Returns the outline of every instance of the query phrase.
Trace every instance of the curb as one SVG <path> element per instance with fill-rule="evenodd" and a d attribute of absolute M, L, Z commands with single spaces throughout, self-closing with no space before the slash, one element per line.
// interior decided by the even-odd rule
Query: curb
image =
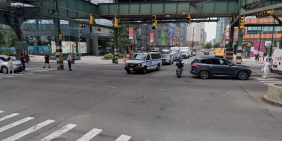
<path fill-rule="evenodd" d="M 263 101 L 267 103 L 275 106 L 282 107 L 282 103 L 275 100 L 274 100 L 267 98 L 267 95 L 265 95 L 264 97 L 263 95 L 263 99 L 262 97 Z"/>

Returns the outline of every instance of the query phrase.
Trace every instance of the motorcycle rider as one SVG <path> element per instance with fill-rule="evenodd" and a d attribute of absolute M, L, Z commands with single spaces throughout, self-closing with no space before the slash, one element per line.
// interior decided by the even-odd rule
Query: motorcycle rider
<path fill-rule="evenodd" d="M 177 74 L 177 70 L 180 69 L 181 69 L 181 75 L 183 73 L 183 69 L 184 65 L 182 62 L 182 60 L 179 60 L 178 64 L 177 62 L 175 66 L 177 66 L 176 71 L 176 76 Z"/>

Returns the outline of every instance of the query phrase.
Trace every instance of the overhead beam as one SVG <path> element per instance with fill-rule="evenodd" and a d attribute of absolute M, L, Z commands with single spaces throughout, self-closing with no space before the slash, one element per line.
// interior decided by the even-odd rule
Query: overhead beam
<path fill-rule="evenodd" d="M 199 1 L 192 4 L 194 6 L 197 4 L 199 4 L 211 1 L 213 0 L 201 0 L 203 1 Z"/>
<path fill-rule="evenodd" d="M 241 8 L 239 12 L 241 16 L 242 15 L 247 15 L 245 16 L 253 15 L 260 12 L 264 12 L 265 11 L 274 9 L 274 10 L 275 13 L 273 15 L 280 15 L 278 16 L 282 15 L 282 13 L 278 12 L 280 13 L 276 12 L 275 11 L 275 9 L 277 9 L 282 8 L 282 2 L 280 3 L 271 5 L 263 7 L 250 10 L 248 10 L 246 11 L 245 9 Z"/>
<path fill-rule="evenodd" d="M 271 26 L 269 27 L 278 26 L 282 26 L 282 24 L 245 24 L 245 27 L 262 27 Z"/>
<path fill-rule="evenodd" d="M 162 21 L 158 20 L 158 23 L 186 23 L 187 21 L 188 20 L 184 20 L 178 21 L 180 20 L 174 21 L 176 20 L 172 21 Z M 148 24 L 153 22 L 151 21 L 147 21 L 135 22 L 131 22 L 133 21 L 127 22 L 126 21 L 124 22 L 123 20 L 124 24 Z M 206 22 L 217 22 L 220 20 L 218 19 L 214 20 L 191 20 L 191 23 L 195 22 L 193 23 Z"/>
<path fill-rule="evenodd" d="M 197 18 L 206 17 L 230 17 L 238 12 L 239 9 L 238 4 L 236 1 L 213 1 L 200 4 L 199 4 L 195 6 L 191 5 L 189 1 L 172 1 L 166 2 L 168 1 L 164 2 L 160 2 L 140 3 L 107 3 L 99 4 L 98 10 L 99 16 L 106 17 L 112 16 L 115 15 L 120 18 L 132 15 L 132 16 L 139 15 L 146 16 L 157 15 L 157 17 L 162 16 L 171 15 L 172 19 L 174 17 L 186 15 L 186 17 L 189 12 L 192 18 L 197 17 Z"/>

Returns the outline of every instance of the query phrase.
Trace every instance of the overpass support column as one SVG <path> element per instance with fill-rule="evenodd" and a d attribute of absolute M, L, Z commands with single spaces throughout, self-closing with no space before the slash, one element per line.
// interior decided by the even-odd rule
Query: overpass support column
<path fill-rule="evenodd" d="M 228 46 L 228 48 L 226 50 L 226 59 L 231 62 L 233 62 L 233 47 L 232 49 L 234 34 L 234 26 L 235 25 L 231 26 L 230 34 L 229 33 L 230 37 L 230 40 Z M 233 21 L 234 23 L 234 19 L 233 17 L 230 23 L 232 23 L 229 25 L 232 25 Z"/>
<path fill-rule="evenodd" d="M 63 56 L 62 51 L 62 47 L 61 49 L 62 44 L 60 40 L 59 39 L 59 35 L 61 35 L 60 23 L 60 19 L 56 18 L 53 19 L 54 27 L 54 36 L 56 47 L 56 54 L 57 66 L 57 70 L 64 70 Z M 56 9 L 55 14 L 58 14 L 58 2 L 56 1 L 54 3 L 55 9 L 55 11 Z"/>
<path fill-rule="evenodd" d="M 114 28 L 114 52 L 115 64 L 118 64 L 118 38 L 117 35 L 118 37 L 117 32 L 117 28 Z"/>
<path fill-rule="evenodd" d="M 241 64 L 242 60 L 242 55 L 243 43 L 243 39 L 244 31 L 243 30 L 239 28 L 238 34 L 239 32 L 238 37 L 238 43 L 236 53 L 236 59 L 235 64 Z M 238 21 L 241 22 L 241 20 Z M 239 25 L 240 27 L 240 22 Z"/>

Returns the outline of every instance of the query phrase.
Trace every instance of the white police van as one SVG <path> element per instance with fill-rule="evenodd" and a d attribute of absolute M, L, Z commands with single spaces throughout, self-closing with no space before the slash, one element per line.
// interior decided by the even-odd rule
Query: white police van
<path fill-rule="evenodd" d="M 162 64 L 161 55 L 160 53 L 156 52 L 152 52 L 148 53 L 137 53 L 133 54 L 130 60 L 126 61 L 125 66 L 125 71 L 126 69 L 127 73 L 131 73 L 133 71 L 140 71 L 144 73 L 144 74 L 147 73 L 148 70 L 155 70 L 159 71 Z"/>

